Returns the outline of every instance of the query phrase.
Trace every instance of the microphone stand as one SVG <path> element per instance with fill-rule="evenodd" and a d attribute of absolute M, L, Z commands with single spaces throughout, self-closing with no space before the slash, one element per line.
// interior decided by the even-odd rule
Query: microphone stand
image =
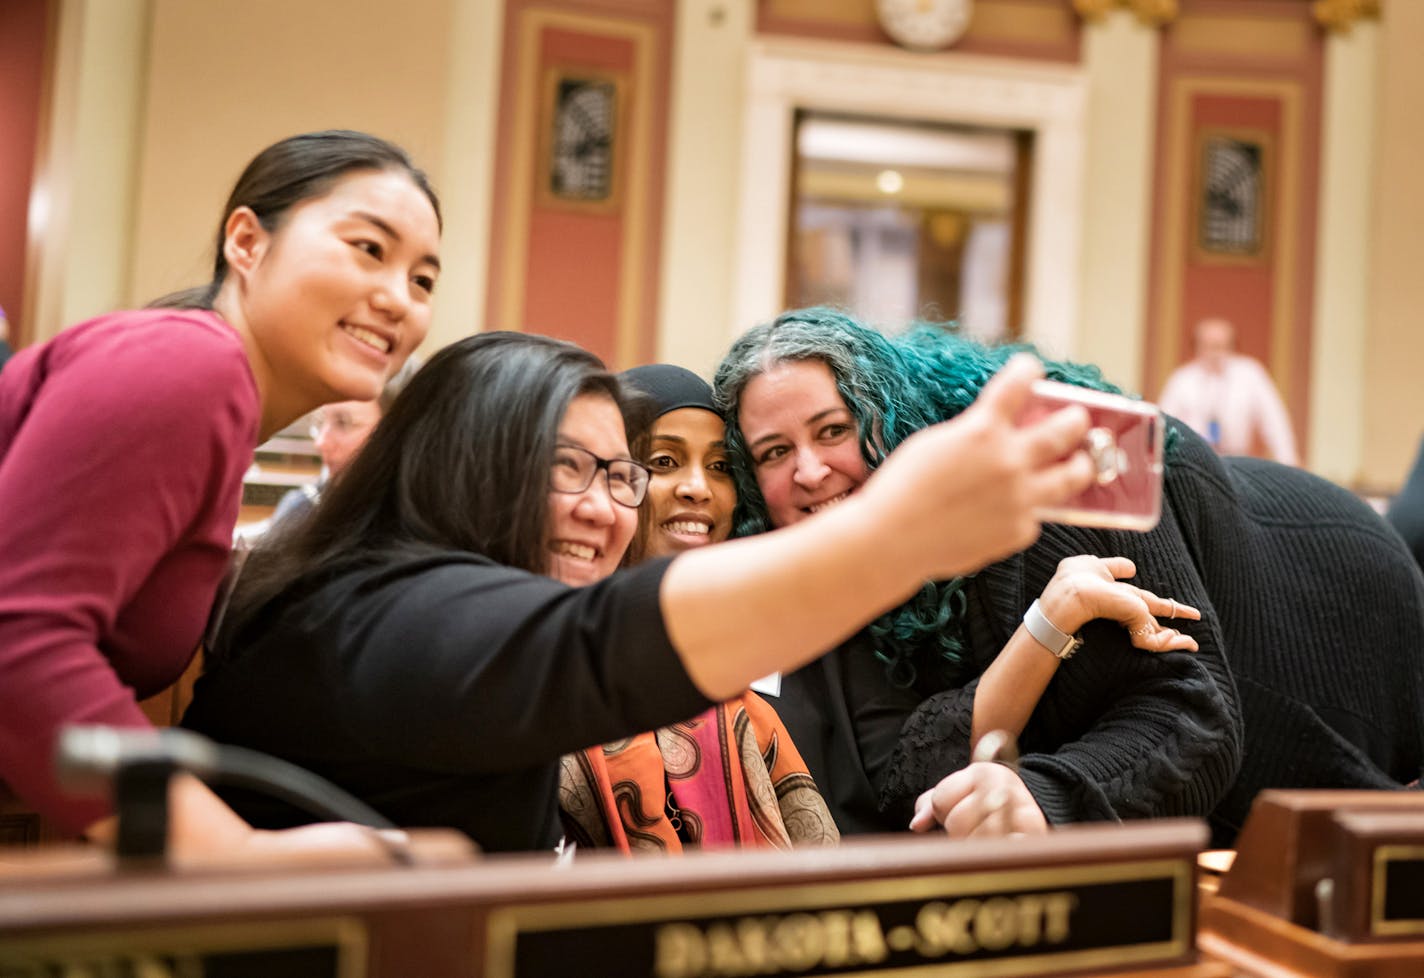
<path fill-rule="evenodd" d="M 396 863 L 410 865 L 414 862 L 403 835 L 395 825 L 371 807 L 320 776 L 281 759 L 245 748 L 218 745 L 196 733 L 174 728 L 134 731 L 98 726 L 69 726 L 62 731 L 56 754 L 61 781 L 77 792 L 98 793 L 111 786 L 118 823 L 116 853 L 123 862 L 152 862 L 166 858 L 169 822 L 168 789 L 173 773 L 188 773 L 210 784 L 226 784 L 263 792 L 322 819 L 352 822 L 371 829 L 371 838 Z"/>
<path fill-rule="evenodd" d="M 168 789 L 175 767 L 171 761 L 164 759 L 147 759 L 120 765 L 115 772 L 113 782 L 113 796 L 117 820 L 116 854 L 123 863 L 163 861 L 166 857 L 169 821 Z"/>

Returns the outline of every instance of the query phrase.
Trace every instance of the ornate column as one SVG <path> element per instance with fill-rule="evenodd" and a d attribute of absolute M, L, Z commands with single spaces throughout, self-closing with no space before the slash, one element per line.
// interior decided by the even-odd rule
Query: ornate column
<path fill-rule="evenodd" d="M 1125 9 L 1131 11 L 1141 24 L 1150 27 L 1159 27 L 1172 21 L 1178 13 L 1178 0 L 1072 0 L 1074 9 L 1085 22 L 1092 23 L 1101 23 L 1114 9 Z"/>
<path fill-rule="evenodd" d="M 128 279 L 135 238 L 134 187 L 139 157 L 151 0 L 120 0 L 100 4 L 63 0 L 58 5 L 58 28 L 47 137 L 43 134 L 32 197 L 28 264 L 31 342 L 46 340 L 69 324 L 135 302 Z"/>
<path fill-rule="evenodd" d="M 1379 8 L 1368 0 L 1318 0 L 1312 12 L 1328 32 L 1324 62 L 1318 246 L 1316 256 L 1314 310 L 1315 335 L 1311 361 L 1312 423 L 1306 455 L 1317 473 L 1348 486 L 1360 482 L 1366 398 L 1365 357 L 1369 332 L 1364 326 L 1372 320 L 1370 288 L 1372 200 L 1375 188 L 1375 167 L 1378 45 L 1374 23 L 1358 23 Z"/>
<path fill-rule="evenodd" d="M 1148 275 L 1159 37 L 1156 27 L 1175 11 L 1175 2 L 1144 3 L 1121 0 L 1075 0 L 1075 8 L 1085 21 L 1083 59 L 1088 88 L 1087 135 L 1081 306 L 1079 344 L 1074 356 L 1102 365 L 1107 377 L 1128 388 L 1141 391 Z"/>
<path fill-rule="evenodd" d="M 442 278 L 430 333 L 422 350 L 427 354 L 487 326 L 484 321 L 490 241 L 489 230 L 493 196 L 501 46 L 504 4 L 478 0 L 451 0 L 452 27 L 445 42 L 450 54 L 445 93 L 444 148 L 440 161 L 440 190 L 444 222 L 441 249 L 444 267 L 459 270 Z"/>
<path fill-rule="evenodd" d="M 1312 11 L 1317 22 L 1328 31 L 1334 34 L 1348 35 L 1357 22 L 1368 19 L 1378 19 L 1380 14 L 1380 0 L 1313 0 Z"/>
<path fill-rule="evenodd" d="M 669 145 L 669 164 L 659 298 L 657 358 L 686 366 L 709 375 L 735 336 L 755 323 L 739 320 L 734 311 L 742 121 L 745 99 L 741 84 L 756 11 L 754 0 L 678 0 Z"/>

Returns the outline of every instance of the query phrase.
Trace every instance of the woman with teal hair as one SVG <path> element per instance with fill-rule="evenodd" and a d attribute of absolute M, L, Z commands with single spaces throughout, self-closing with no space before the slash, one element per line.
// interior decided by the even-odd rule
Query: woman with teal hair
<path fill-rule="evenodd" d="M 1306 473 L 1254 459 L 1220 459 L 1199 439 L 1178 425 L 1169 438 L 1162 520 L 1147 534 L 1047 524 L 1035 545 L 970 577 L 931 582 L 826 657 L 785 678 L 777 706 L 844 831 L 875 831 L 940 823 L 954 835 L 1041 830 L 1056 823 L 1177 815 L 1210 816 L 1219 843 L 1233 839 L 1256 792 L 1265 787 L 1399 787 L 1418 778 L 1424 751 L 1424 581 L 1379 518 L 1349 493 Z M 892 339 L 833 309 L 792 311 L 743 335 L 726 355 L 715 377 L 739 490 L 738 532 L 747 535 L 804 521 L 856 492 L 894 449 L 921 428 L 962 412 L 1015 350 L 982 346 L 925 324 Z M 1091 595 L 1121 591 L 1130 576 L 1156 617 L 1152 596 L 1168 594 L 1202 611 L 1180 634 L 1137 616 L 1103 615 Z M 970 764 L 971 746 L 986 732 L 976 717 L 1002 714 L 1008 705 L 1023 753 L 1016 773 L 999 764 Z M 1110 390 L 1096 368 L 1047 361 L 1050 378 Z"/>

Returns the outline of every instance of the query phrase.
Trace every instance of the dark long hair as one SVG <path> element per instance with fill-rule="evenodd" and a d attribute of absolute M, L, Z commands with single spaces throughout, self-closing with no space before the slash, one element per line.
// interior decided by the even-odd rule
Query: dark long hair
<path fill-rule="evenodd" d="M 297 582 L 360 563 L 375 563 L 430 552 L 463 550 L 515 568 L 542 574 L 547 567 L 548 481 L 560 423 L 570 403 L 582 393 L 605 394 L 619 406 L 631 441 L 640 436 L 648 418 L 642 399 L 627 395 L 597 357 L 574 344 L 538 335 L 494 331 L 466 338 L 441 350 L 413 376 L 350 465 L 326 491 L 310 516 L 264 539 L 247 560 L 231 600 L 216 651 L 218 655 L 267 602 Z"/>
<path fill-rule="evenodd" d="M 395 171 L 404 173 L 432 204 L 438 223 L 442 223 L 439 201 L 425 173 L 416 167 L 406 152 L 393 143 L 365 133 L 346 130 L 328 130 L 292 136 L 265 148 L 248 163 L 230 194 L 217 229 L 213 275 L 208 284 L 165 295 L 149 304 L 154 307 L 211 309 L 229 271 L 224 252 L 227 219 L 237 208 L 250 207 L 265 230 L 275 233 L 292 207 L 327 194 L 342 177 L 358 171 Z"/>

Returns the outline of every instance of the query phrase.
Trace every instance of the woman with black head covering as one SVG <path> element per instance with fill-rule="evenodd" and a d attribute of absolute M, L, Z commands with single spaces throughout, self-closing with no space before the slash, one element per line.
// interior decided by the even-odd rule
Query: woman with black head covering
<path fill-rule="evenodd" d="M 775 711 L 751 690 L 688 720 L 564 757 L 561 779 L 561 805 L 571 834 L 583 843 L 637 850 L 680 851 L 682 847 L 772 846 L 780 848 L 835 843 L 840 834 L 805 765 Z M 685 368 L 670 363 L 635 367 L 619 375 L 625 386 L 648 396 L 654 418 L 641 459 L 651 472 L 648 495 L 640 511 L 639 532 L 629 555 L 634 560 L 668 557 L 725 540 L 730 533 L 736 496 L 726 455 L 724 426 L 707 382 Z"/>

